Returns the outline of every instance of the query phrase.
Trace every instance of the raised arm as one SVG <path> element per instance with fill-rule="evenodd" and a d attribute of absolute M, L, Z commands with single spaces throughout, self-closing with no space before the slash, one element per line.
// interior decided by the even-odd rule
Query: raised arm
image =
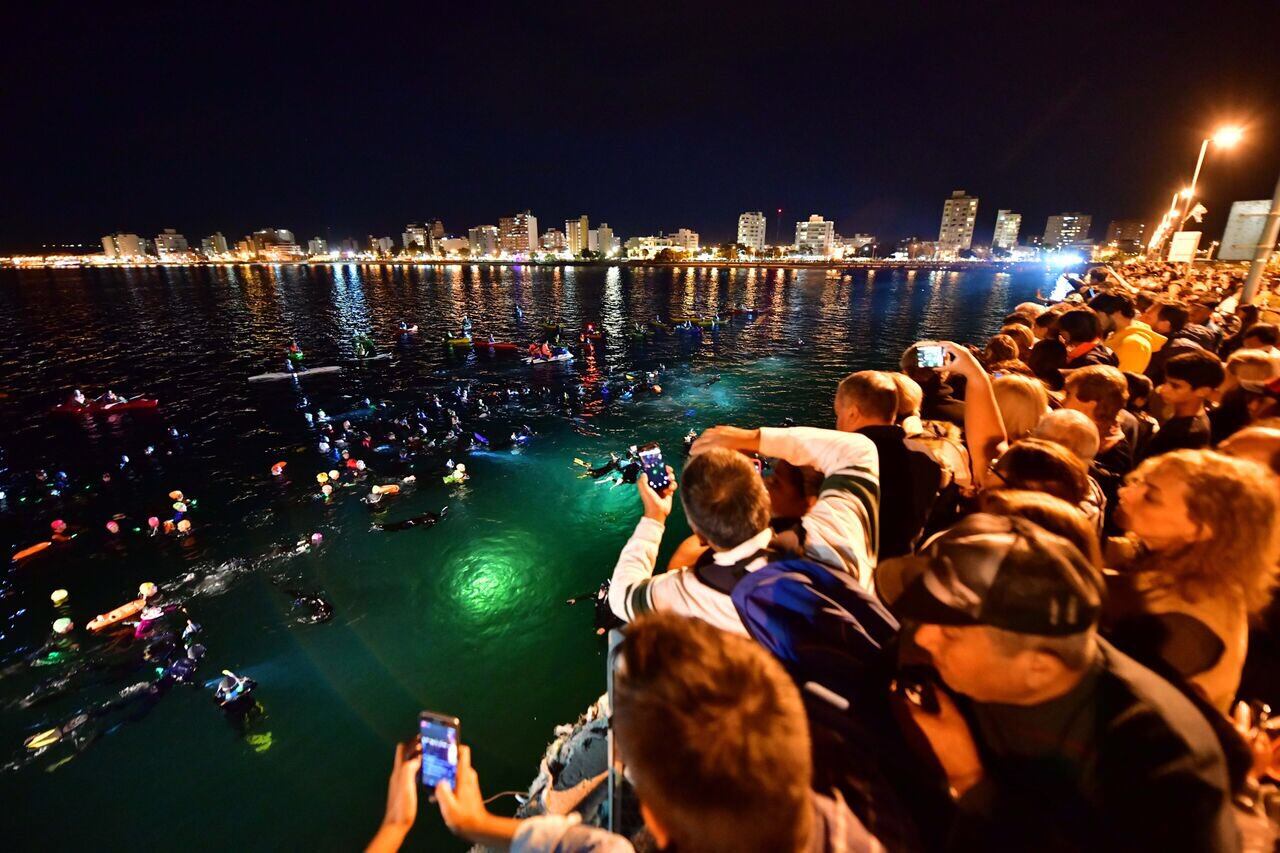
<path fill-rule="evenodd" d="M 991 463 L 1001 455 L 1007 445 L 1007 435 L 994 393 L 990 377 L 974 355 L 966 348 L 953 342 L 944 342 L 943 346 L 952 356 L 950 370 L 966 378 L 965 409 L 965 440 L 972 458 L 974 477 L 977 482 L 982 482 Z"/>

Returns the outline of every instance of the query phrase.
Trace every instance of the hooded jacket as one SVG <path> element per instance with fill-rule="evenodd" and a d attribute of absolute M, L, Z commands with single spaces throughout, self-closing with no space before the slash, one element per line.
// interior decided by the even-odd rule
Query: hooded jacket
<path fill-rule="evenodd" d="M 1153 353 L 1159 351 L 1164 345 L 1167 338 L 1151 329 L 1146 323 L 1134 319 L 1128 327 L 1112 333 L 1106 340 L 1105 344 L 1115 352 L 1119 359 L 1119 367 L 1121 371 L 1141 374 L 1145 372 Z"/>

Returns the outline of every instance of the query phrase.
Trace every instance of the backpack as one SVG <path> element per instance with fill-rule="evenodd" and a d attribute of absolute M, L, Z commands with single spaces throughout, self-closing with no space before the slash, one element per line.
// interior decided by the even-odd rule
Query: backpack
<path fill-rule="evenodd" d="M 895 716 L 889 688 L 896 660 L 898 623 L 876 596 L 862 589 L 851 575 L 804 558 L 788 558 L 771 562 L 753 572 L 742 571 L 728 592 L 748 633 L 781 662 L 801 690 L 811 734 L 815 790 L 837 789 L 867 829 L 891 851 L 933 850 L 941 846 L 951 820 L 952 806 L 944 780 L 914 754 Z"/>

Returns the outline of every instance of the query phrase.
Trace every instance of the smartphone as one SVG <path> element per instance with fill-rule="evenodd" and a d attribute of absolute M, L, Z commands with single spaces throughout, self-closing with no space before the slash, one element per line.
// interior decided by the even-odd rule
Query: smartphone
<path fill-rule="evenodd" d="M 419 734 L 422 750 L 421 781 L 429 790 L 433 790 L 440 781 L 447 781 L 451 788 L 455 787 L 458 758 L 459 722 L 458 718 L 428 711 L 421 711 L 419 721 Z"/>
<path fill-rule="evenodd" d="M 916 354 L 917 366 L 921 368 L 938 369 L 944 366 L 945 349 L 939 344 L 918 344 L 916 348 Z"/>
<path fill-rule="evenodd" d="M 941 707 L 936 694 L 937 688 L 928 669 L 920 667 L 903 667 L 890 684 L 890 690 L 912 704 L 931 714 L 940 714 Z"/>
<path fill-rule="evenodd" d="M 640 446 L 636 449 L 643 471 L 647 477 L 650 486 L 660 494 L 666 491 L 670 484 L 662 454 L 657 443 L 652 442 Z"/>

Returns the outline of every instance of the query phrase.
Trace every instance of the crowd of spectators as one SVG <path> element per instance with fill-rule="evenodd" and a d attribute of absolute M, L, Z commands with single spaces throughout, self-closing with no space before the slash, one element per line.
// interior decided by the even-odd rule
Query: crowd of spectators
<path fill-rule="evenodd" d="M 639 478 L 643 514 L 616 563 L 606 601 L 625 628 L 610 717 L 618 754 L 644 824 L 628 838 L 559 814 L 518 820 L 489 814 L 465 747 L 456 787 L 436 790 L 444 820 L 455 833 L 477 843 L 523 850 L 1217 850 L 1262 849 L 1279 804 L 1280 752 L 1272 747 L 1269 703 L 1280 703 L 1280 611 L 1271 606 L 1280 555 L 1280 339 L 1267 292 L 1255 306 L 1237 306 L 1230 275 L 1136 263 L 1071 281 L 1060 302 L 1019 304 L 990 340 L 971 346 L 942 341 L 943 367 L 922 367 L 921 342 L 903 352 L 900 371 L 858 371 L 832 389 L 835 429 L 716 426 L 700 434 L 676 484 L 660 492 Z M 398 751 L 382 839 L 398 844 L 416 812 L 415 757 Z M 661 572 L 655 563 L 677 498 L 692 531 Z"/>

